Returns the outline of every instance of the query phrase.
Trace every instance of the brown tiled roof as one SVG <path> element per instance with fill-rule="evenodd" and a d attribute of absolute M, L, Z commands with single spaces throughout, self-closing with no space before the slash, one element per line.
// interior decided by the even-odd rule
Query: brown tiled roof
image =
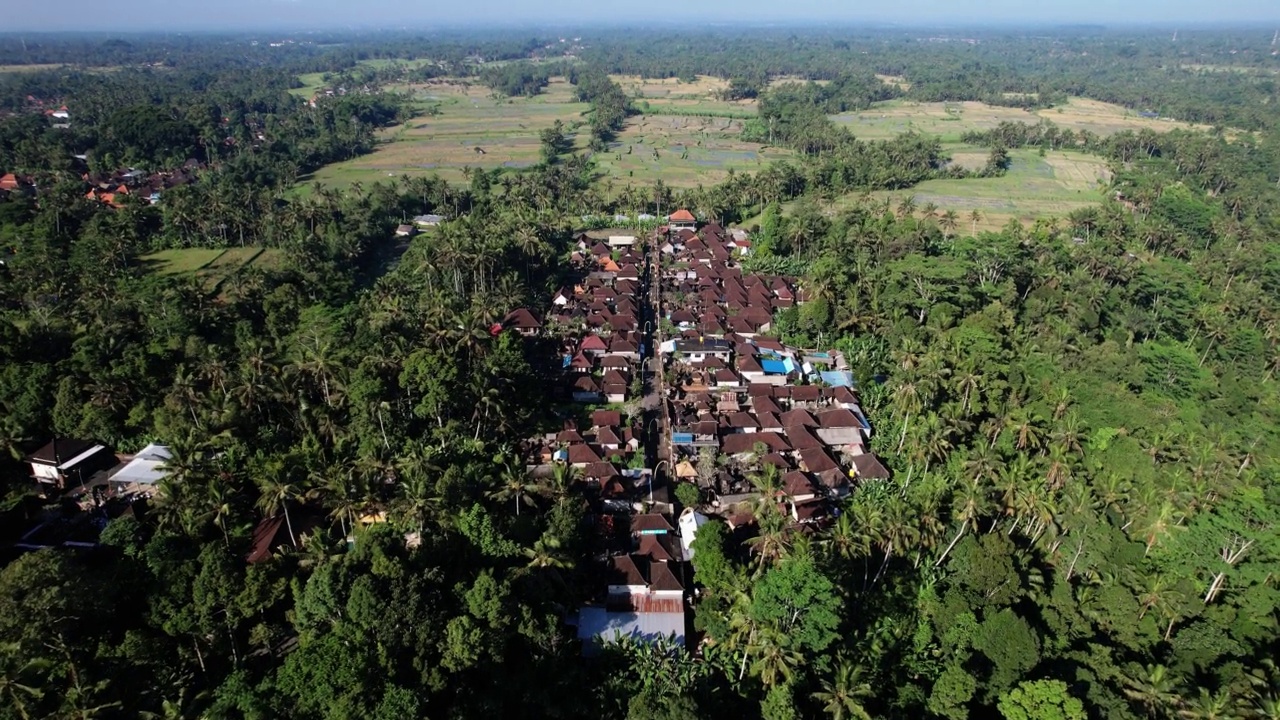
<path fill-rule="evenodd" d="M 721 440 L 721 450 L 726 454 L 737 454 L 749 452 L 753 452 L 757 443 L 763 443 L 768 450 L 778 452 L 788 451 L 792 449 L 789 443 L 780 434 L 768 432 L 759 432 L 755 433 L 737 433 L 724 436 Z"/>
<path fill-rule="evenodd" d="M 602 445 L 621 445 L 622 441 L 612 427 L 602 427 L 597 431 L 596 442 Z"/>
<path fill-rule="evenodd" d="M 813 385 L 806 386 L 793 386 L 791 390 L 791 400 L 798 402 L 815 402 L 821 399 L 821 387 Z"/>
<path fill-rule="evenodd" d="M 866 479 L 886 479 L 890 477 L 889 471 L 883 465 L 876 456 L 868 453 L 853 456 L 853 461 L 858 477 Z"/>
<path fill-rule="evenodd" d="M 594 350 L 603 351 L 607 350 L 607 346 L 604 340 L 598 336 L 593 334 L 589 334 L 583 338 L 580 346 L 579 351 Z"/>
<path fill-rule="evenodd" d="M 647 584 L 634 559 L 629 555 L 620 555 L 610 558 L 609 579 L 609 585 L 645 586 Z"/>
<path fill-rule="evenodd" d="M 599 392 L 600 388 L 596 380 L 589 375 L 581 375 L 573 383 L 573 389 L 583 392 Z"/>
<path fill-rule="evenodd" d="M 812 473 L 818 473 L 830 470 L 840 470 L 839 466 L 825 449 L 808 449 L 801 451 L 801 458 L 805 468 Z"/>
<path fill-rule="evenodd" d="M 556 442 L 566 444 L 582 443 L 586 440 L 575 430 L 571 429 L 566 429 L 556 435 Z"/>
<path fill-rule="evenodd" d="M 816 493 L 816 489 L 812 480 L 809 476 L 802 472 L 798 471 L 791 471 L 782 477 L 783 492 L 788 496 L 795 497 L 806 495 L 812 495 Z"/>
<path fill-rule="evenodd" d="M 649 589 L 653 591 L 683 591 L 683 586 L 672 571 L 671 567 L 666 562 L 650 562 L 649 567 Z"/>
<path fill-rule="evenodd" d="M 860 428 L 861 424 L 850 410 L 842 408 L 836 408 L 818 414 L 816 418 L 821 428 Z"/>
<path fill-rule="evenodd" d="M 672 533 L 674 529 L 668 521 L 663 515 L 655 513 L 649 513 L 635 515 L 631 521 L 631 533 L 640 533 L 643 531 L 656 531 L 660 530 Z"/>
<path fill-rule="evenodd" d="M 812 427 L 818 427 L 819 423 L 805 410 L 801 408 L 797 408 L 786 412 L 781 415 L 780 419 L 784 426 L 789 428 L 796 425 Z"/>
<path fill-rule="evenodd" d="M 603 481 L 614 477 L 618 477 L 619 473 L 613 463 L 609 462 L 596 462 L 588 465 L 584 471 L 584 477 L 588 478 L 592 478 Z"/>
<path fill-rule="evenodd" d="M 822 449 L 826 445 L 820 440 L 810 431 L 808 427 L 801 425 L 795 425 L 786 428 L 786 435 L 788 440 L 794 449 L 799 450 L 805 450 Z"/>
<path fill-rule="evenodd" d="M 592 413 L 592 421 L 593 425 L 598 427 L 605 426 L 616 426 L 621 425 L 621 413 L 617 411 L 603 410 L 597 410 Z"/>
<path fill-rule="evenodd" d="M 673 557 L 670 551 L 665 544 L 664 539 L 668 537 L 667 535 L 640 535 L 639 548 L 636 554 L 643 556 L 647 556 L 651 561 L 671 561 Z"/>
<path fill-rule="evenodd" d="M 679 209 L 668 217 L 668 220 L 674 222 L 695 222 L 696 218 L 686 209 Z"/>
<path fill-rule="evenodd" d="M 569 463 L 575 465 L 584 464 L 588 465 L 600 462 L 602 458 L 596 450 L 587 444 L 575 444 L 567 447 L 567 459 Z"/>

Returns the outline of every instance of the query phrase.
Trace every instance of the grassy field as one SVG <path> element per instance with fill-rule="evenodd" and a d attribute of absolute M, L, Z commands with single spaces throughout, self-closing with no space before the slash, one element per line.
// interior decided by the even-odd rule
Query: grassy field
<path fill-rule="evenodd" d="M 451 181 L 462 181 L 464 167 L 493 168 L 502 167 L 515 168 L 531 166 L 540 160 L 539 132 L 560 120 L 567 126 L 581 120 L 589 105 L 574 101 L 572 87 L 563 78 L 554 78 L 542 94 L 532 98 L 495 98 L 487 87 L 475 83 L 439 82 L 416 84 L 396 89 L 409 91 L 426 107 L 434 107 L 439 114 L 422 114 L 401 125 L 383 131 L 380 136 L 381 144 L 374 153 L 346 162 L 330 165 L 316 172 L 312 179 L 334 187 L 345 187 L 354 182 L 371 182 L 389 177 L 437 174 Z"/>
<path fill-rule="evenodd" d="M 255 247 L 215 249 L 194 248 L 173 249 L 156 252 L 141 258 L 152 271 L 162 275 L 193 275 L 201 281 L 205 289 L 212 293 L 218 292 L 225 281 L 244 268 L 251 266 L 266 269 L 277 267 L 281 260 L 281 250 Z"/>
<path fill-rule="evenodd" d="M 0 64 L 0 74 L 8 74 L 40 71 L 45 70 L 55 70 L 64 66 L 58 63 L 50 64 L 16 64 L 8 65 Z"/>
<path fill-rule="evenodd" d="M 1073 98 L 1066 105 L 1033 112 L 1015 108 L 993 106 L 978 102 L 930 103 L 896 100 L 878 104 L 870 110 L 833 116 L 834 121 L 847 127 L 860 139 L 886 139 L 908 131 L 916 131 L 939 136 L 945 142 L 958 142 L 965 131 L 990 129 L 1005 121 L 1034 124 L 1045 118 L 1061 127 L 1078 131 L 1086 129 L 1101 135 L 1109 135 L 1127 129 L 1151 128 L 1160 131 L 1193 127 L 1204 130 L 1209 128 L 1170 120 L 1142 118 L 1137 113 L 1120 106 L 1081 98 Z"/>
<path fill-rule="evenodd" d="M 648 184 L 659 178 L 672 187 L 693 187 L 699 184 L 712 185 L 724 179 L 731 168 L 740 171 L 760 171 L 771 162 L 789 155 L 789 151 L 779 148 L 770 148 L 741 140 L 742 120 L 730 118 L 659 115 L 637 115 L 628 120 L 609 152 L 595 155 L 600 172 L 621 184 Z"/>
<path fill-rule="evenodd" d="M 293 95 L 309 99 L 318 92 L 319 89 L 324 86 L 323 76 L 327 73 L 318 72 L 299 75 L 298 79 L 303 83 L 303 87 L 288 90 Z"/>
<path fill-rule="evenodd" d="M 634 98 L 636 107 L 646 113 L 657 113 L 670 112 L 684 115 L 695 114 L 720 115 L 732 117 L 755 117 L 757 104 L 754 100 L 730 101 L 719 99 L 718 94 L 730 85 L 727 80 L 709 76 L 699 76 L 696 82 L 684 82 L 676 78 L 658 79 L 645 79 L 632 75 L 611 75 L 612 79 L 630 96 Z"/>
<path fill-rule="evenodd" d="M 1103 199 L 1103 187 L 1100 183 L 1109 180 L 1110 174 L 1103 159 L 1079 153 L 1049 152 L 1042 158 L 1035 150 L 1018 150 L 1011 153 L 1012 164 L 1004 177 L 955 180 L 929 180 L 905 192 L 875 193 L 877 198 L 892 197 L 895 206 L 903 196 L 914 195 L 917 207 L 933 202 L 941 212 L 953 210 L 962 217 L 962 228 L 971 229 L 970 214 L 976 209 L 982 216 L 977 229 L 999 229 L 1012 218 L 1027 223 L 1043 217 L 1064 216 L 1074 210 L 1096 204 Z M 852 201 L 852 197 L 836 201 L 837 207 Z"/>

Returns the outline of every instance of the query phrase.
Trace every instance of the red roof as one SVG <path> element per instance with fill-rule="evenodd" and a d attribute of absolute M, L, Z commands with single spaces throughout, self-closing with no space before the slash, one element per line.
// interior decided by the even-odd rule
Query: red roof
<path fill-rule="evenodd" d="M 672 222 L 696 222 L 696 218 L 686 209 L 681 209 L 669 216 L 668 220 Z"/>

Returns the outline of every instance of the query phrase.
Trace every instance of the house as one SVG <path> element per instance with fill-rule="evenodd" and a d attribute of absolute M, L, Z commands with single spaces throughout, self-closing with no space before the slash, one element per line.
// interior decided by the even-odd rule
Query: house
<path fill-rule="evenodd" d="M 293 547 L 292 540 L 284 515 L 263 519 L 253 530 L 250 549 L 245 558 L 247 563 L 252 564 L 260 563 L 270 559 L 274 551 L 282 547 Z"/>
<path fill-rule="evenodd" d="M 579 402 L 587 403 L 600 402 L 602 393 L 600 386 L 594 378 L 589 375 L 582 375 L 574 380 L 572 387 L 572 396 L 574 401 Z"/>
<path fill-rule="evenodd" d="M 653 561 L 644 556 L 622 555 L 610 559 L 607 600 L 604 606 L 586 606 L 578 613 L 578 636 L 584 643 L 584 654 L 593 654 L 601 645 L 617 641 L 622 636 L 649 643 L 668 638 L 683 648 L 686 635 L 686 621 L 682 585 L 667 562 Z"/>
<path fill-rule="evenodd" d="M 412 237 L 416 232 L 415 226 L 410 224 L 402 224 L 397 226 L 395 233 L 395 237 Z"/>
<path fill-rule="evenodd" d="M 436 227 L 446 220 L 443 216 L 436 214 L 426 214 L 413 217 L 413 223 L 420 228 Z"/>
<path fill-rule="evenodd" d="M 622 424 L 621 414 L 619 411 L 603 410 L 597 410 L 592 413 L 592 422 L 594 427 L 616 427 Z"/>
<path fill-rule="evenodd" d="M 527 308 L 517 308 L 506 315 L 502 324 L 504 329 L 513 329 L 520 334 L 527 337 L 536 336 L 541 331 L 542 325 L 532 314 Z"/>
<path fill-rule="evenodd" d="M 889 472 L 878 459 L 875 455 L 868 453 L 856 455 L 852 458 L 856 475 L 858 479 L 887 479 L 891 476 Z"/>
<path fill-rule="evenodd" d="M 685 508 L 678 519 L 682 555 L 684 561 L 692 561 L 694 554 L 692 544 L 696 538 L 697 530 L 708 522 L 707 517 L 690 508 Z"/>
<path fill-rule="evenodd" d="M 634 516 L 631 521 L 631 533 L 636 537 L 649 534 L 667 534 L 675 531 L 664 515 L 656 513 L 648 513 Z"/>
<path fill-rule="evenodd" d="M 610 236 L 607 241 L 609 246 L 613 248 L 629 248 L 635 245 L 637 240 L 635 236 L 625 235 L 620 236 Z"/>
<path fill-rule="evenodd" d="M 687 362 L 702 362 L 711 356 L 726 362 L 730 361 L 733 345 L 724 339 L 700 337 L 698 340 L 684 339 L 663 342 L 662 351 L 677 354 Z"/>
<path fill-rule="evenodd" d="M 25 461 L 30 464 L 33 478 L 43 485 L 61 491 L 74 486 L 88 486 L 96 474 L 109 470 L 117 464 L 116 456 L 108 447 L 89 440 L 56 438 L 51 442 L 28 456 Z"/>
<path fill-rule="evenodd" d="M 154 489 L 158 482 L 168 475 L 166 463 L 172 460 L 172 453 L 168 447 L 152 443 L 147 445 L 130 460 L 109 476 L 109 484 L 118 492 L 126 491 L 130 489 L 145 490 Z"/>
<path fill-rule="evenodd" d="M 0 190 L 7 191 L 14 191 L 19 189 L 21 185 L 15 174 L 11 173 L 7 173 L 0 177 Z"/>
<path fill-rule="evenodd" d="M 668 227 L 671 232 L 677 232 L 681 230 L 686 230 L 695 231 L 697 227 L 697 222 L 695 217 L 686 209 L 679 209 L 668 217 Z"/>

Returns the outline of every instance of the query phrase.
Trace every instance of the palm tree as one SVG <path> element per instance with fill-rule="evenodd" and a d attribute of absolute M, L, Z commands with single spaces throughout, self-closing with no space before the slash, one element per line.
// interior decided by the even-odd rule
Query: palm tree
<path fill-rule="evenodd" d="M 524 554 L 529 560 L 528 567 L 536 568 L 569 569 L 575 567 L 575 562 L 563 553 L 561 540 L 552 536 L 545 535 L 536 541 L 533 548 L 525 549 Z"/>
<path fill-rule="evenodd" d="M 405 520 L 412 524 L 419 533 L 423 532 L 427 521 L 438 511 L 440 500 L 428 477 L 421 473 L 409 473 L 397 485 L 397 496 L 391 507 Z"/>
<path fill-rule="evenodd" d="M 35 676 L 50 667 L 49 661 L 37 658 L 27 659 L 23 658 L 19 642 L 9 642 L 0 644 L 0 696 L 16 713 L 22 720 L 30 720 L 31 717 L 27 710 L 27 701 L 38 702 L 45 693 L 39 686 L 39 678 Z"/>
<path fill-rule="evenodd" d="M 976 232 L 977 224 L 982 221 L 983 217 L 982 213 L 977 209 L 973 209 L 969 215 L 969 218 L 972 224 L 971 236 L 976 237 Z"/>
<path fill-rule="evenodd" d="M 970 525 L 986 514 L 990 507 L 987 488 L 983 485 L 978 477 L 974 477 L 972 481 L 962 486 L 953 498 L 953 517 L 962 521 L 960 527 L 942 554 L 934 564 L 935 568 L 941 566 L 947 556 L 967 531 Z"/>
<path fill-rule="evenodd" d="M 283 511 L 292 546 L 297 546 L 297 540 L 292 526 L 288 508 L 289 502 L 300 499 L 303 494 L 297 486 L 284 477 L 275 476 L 262 479 L 259 484 L 260 495 L 256 506 L 268 517 L 272 517 Z"/>
<path fill-rule="evenodd" d="M 1157 664 L 1138 668 L 1136 672 L 1122 679 L 1125 696 L 1140 706 L 1150 718 L 1169 717 L 1180 701 L 1176 685 L 1167 668 Z"/>
<path fill-rule="evenodd" d="M 949 209 L 943 213 L 939 223 L 948 238 L 952 237 L 958 225 L 959 217 L 955 211 Z"/>
<path fill-rule="evenodd" d="M 822 680 L 822 690 L 812 693 L 812 697 L 823 704 L 823 711 L 835 720 L 871 720 L 872 717 L 863 705 L 863 700 L 873 697 L 875 693 L 871 683 L 865 679 L 863 667 L 852 662 L 845 658 L 841 658 L 833 680 Z"/>
<path fill-rule="evenodd" d="M 229 548 L 229 538 L 228 523 L 235 509 L 235 493 L 228 483 L 219 479 L 210 482 L 205 491 L 205 504 L 206 510 L 205 517 L 215 525 L 223 534 L 225 543 Z"/>
<path fill-rule="evenodd" d="M 539 488 L 535 483 L 529 482 L 527 475 L 522 468 L 515 467 L 509 463 L 503 469 L 500 486 L 489 493 L 489 497 L 500 502 L 513 501 L 515 506 L 516 516 L 519 517 L 521 503 L 533 507 L 533 496 Z"/>
<path fill-rule="evenodd" d="M 792 637 L 778 629 L 764 626 L 757 628 L 754 642 L 749 646 L 756 658 L 751 664 L 752 673 L 757 676 L 766 687 L 771 687 L 777 684 L 789 682 L 793 679 L 796 671 L 804 662 L 804 657 L 792 644 Z"/>

